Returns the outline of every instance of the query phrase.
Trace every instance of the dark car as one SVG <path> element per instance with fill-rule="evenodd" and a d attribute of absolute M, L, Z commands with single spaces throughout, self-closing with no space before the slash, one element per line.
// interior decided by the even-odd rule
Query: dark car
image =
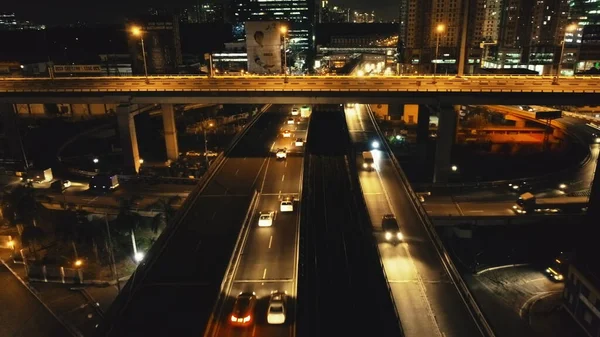
<path fill-rule="evenodd" d="M 403 241 L 403 235 L 399 227 L 396 217 L 392 214 L 385 214 L 382 218 L 382 228 L 385 234 L 385 239 L 388 241 Z"/>
<path fill-rule="evenodd" d="M 253 317 L 257 299 L 255 292 L 243 292 L 238 295 L 235 301 L 231 316 L 230 317 L 230 321 L 232 325 L 241 326 L 247 326 L 253 323 L 254 317 Z"/>

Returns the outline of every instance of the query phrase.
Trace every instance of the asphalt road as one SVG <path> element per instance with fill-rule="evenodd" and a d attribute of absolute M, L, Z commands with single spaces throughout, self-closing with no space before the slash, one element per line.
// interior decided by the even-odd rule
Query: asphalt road
<path fill-rule="evenodd" d="M 445 270 L 432 242 L 402 185 L 394 173 L 394 168 L 387 153 L 375 149 L 373 153 L 376 171 L 359 171 L 359 177 L 371 221 L 374 228 L 380 254 L 404 331 L 406 336 L 482 336 L 480 332 L 458 292 Z M 351 138 L 357 151 L 369 150 L 376 133 L 363 105 L 359 105 L 352 109 L 346 109 L 346 118 L 351 134 Z M 387 213 L 395 214 L 405 238 L 404 242 L 394 245 L 385 241 L 381 232 L 381 217 Z M 362 161 L 359 155 L 355 163 L 360 170 Z"/>
<path fill-rule="evenodd" d="M 23 284 L 18 281 L 12 273 L 2 264 L 0 264 L 0 303 L 2 303 L 2 308 L 0 311 L 0 336 L 38 337 L 42 336 L 61 337 L 71 336 L 70 332 L 39 302 Z"/>
<path fill-rule="evenodd" d="M 261 117 L 250 131 L 244 136 L 194 204 L 178 227 L 168 245 L 162 250 L 155 246 L 149 253 L 148 259 L 155 257 L 155 263 L 147 270 L 144 279 L 132 280 L 127 284 L 126 289 L 135 283 L 133 291 L 123 291 L 107 315 L 110 325 L 106 327 L 109 336 L 198 336 L 202 334 L 218 296 L 221 283 L 254 191 L 260 187 L 261 179 L 267 167 L 269 150 L 289 109 L 281 106 L 274 106 Z"/>
<path fill-rule="evenodd" d="M 340 106 L 321 106 L 316 108 L 311 118 L 307 157 L 308 163 L 303 203 L 305 207 L 301 221 L 301 256 L 298 311 L 298 336 L 401 336 L 399 326 L 370 232 L 363 221 L 366 217 L 353 187 L 357 182 L 351 176 L 348 158 L 350 147 L 345 120 Z"/>
<path fill-rule="evenodd" d="M 255 215 L 250 221 L 250 230 L 235 273 L 232 286 L 227 295 L 222 311 L 215 314 L 218 325 L 211 336 L 257 336 L 272 337 L 294 336 L 295 320 L 297 242 L 300 208 L 304 146 L 295 148 L 285 160 L 277 160 L 273 154 L 264 154 L 268 156 L 265 170 L 261 172 L 260 195 L 255 211 Z M 247 327 L 234 327 L 228 322 L 235 298 L 240 292 L 255 292 L 258 299 L 253 324 Z M 271 291 L 287 291 L 286 323 L 280 325 L 269 325 L 266 321 L 268 302 Z M 297 118 L 298 123 L 293 125 L 283 124 L 282 129 L 291 129 L 300 137 L 306 137 L 307 118 Z M 258 227 L 258 217 L 260 212 L 271 212 L 276 212 L 272 227 Z M 279 212 L 279 202 L 285 198 L 294 198 L 294 211 L 283 213 Z M 280 148 L 289 143 L 290 138 L 282 136 L 281 131 L 274 143 L 273 148 Z"/>

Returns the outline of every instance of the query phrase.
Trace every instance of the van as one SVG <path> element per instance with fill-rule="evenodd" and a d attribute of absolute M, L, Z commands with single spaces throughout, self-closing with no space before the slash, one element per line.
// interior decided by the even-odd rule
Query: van
<path fill-rule="evenodd" d="M 375 166 L 373 156 L 371 152 L 369 151 L 364 151 L 363 153 L 362 151 L 363 162 L 363 166 L 362 164 L 363 169 L 368 170 L 366 171 L 371 171 L 375 169 Z"/>

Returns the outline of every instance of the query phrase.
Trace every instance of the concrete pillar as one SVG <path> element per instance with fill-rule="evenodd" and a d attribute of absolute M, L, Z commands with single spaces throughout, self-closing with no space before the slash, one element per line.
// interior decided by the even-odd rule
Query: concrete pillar
<path fill-rule="evenodd" d="M 436 146 L 434 169 L 434 175 L 433 179 L 434 183 L 442 183 L 448 181 L 451 171 L 451 150 L 454 143 L 457 123 L 457 114 L 453 106 L 440 106 L 439 117 L 439 121 Z"/>
<path fill-rule="evenodd" d="M 429 130 L 430 110 L 428 106 L 424 105 L 419 105 L 417 109 L 417 147 L 417 151 L 421 162 L 424 163 L 427 157 L 427 150 L 429 139 Z M 406 105 L 405 107 L 405 114 L 406 112 Z"/>
<path fill-rule="evenodd" d="M 122 104 L 118 106 L 116 111 L 118 127 L 124 162 L 123 170 L 125 174 L 138 174 L 140 165 L 139 160 L 139 153 L 136 132 L 134 117 L 131 113 L 132 106 L 128 104 Z"/>
<path fill-rule="evenodd" d="M 177 161 L 179 153 L 178 149 L 177 132 L 176 128 L 175 119 L 174 109 L 172 104 L 161 104 L 164 130 L 164 135 L 166 147 L 167 158 L 172 161 Z"/>
<path fill-rule="evenodd" d="M 418 118 L 419 109 L 419 105 L 411 104 L 405 104 L 403 108 L 403 119 L 404 123 L 408 125 L 417 124 Z"/>

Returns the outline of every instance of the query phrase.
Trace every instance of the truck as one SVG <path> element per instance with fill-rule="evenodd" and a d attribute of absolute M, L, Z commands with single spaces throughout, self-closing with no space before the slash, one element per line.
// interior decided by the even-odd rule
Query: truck
<path fill-rule="evenodd" d="M 117 175 L 100 174 L 93 176 L 89 186 L 90 190 L 107 191 L 114 190 L 119 186 L 118 177 Z"/>
<path fill-rule="evenodd" d="M 301 105 L 300 112 L 302 118 L 306 118 L 310 116 L 312 110 L 310 106 L 306 105 L 302 106 Z"/>
<path fill-rule="evenodd" d="M 589 199 L 588 197 L 573 197 L 567 196 L 543 198 L 538 198 L 528 191 L 527 193 L 521 194 L 512 208 L 518 214 L 531 214 L 538 213 L 542 214 L 557 213 L 579 213 L 586 212 L 587 210 Z"/>
<path fill-rule="evenodd" d="M 363 163 L 362 165 L 363 169 L 368 170 L 366 171 L 371 171 L 375 169 L 375 165 L 372 153 L 369 151 L 366 151 L 362 152 Z"/>
<path fill-rule="evenodd" d="M 42 170 L 38 169 L 32 169 L 28 170 L 25 176 L 25 180 L 28 182 L 41 183 L 48 182 L 53 180 L 53 177 L 52 168 Z"/>

